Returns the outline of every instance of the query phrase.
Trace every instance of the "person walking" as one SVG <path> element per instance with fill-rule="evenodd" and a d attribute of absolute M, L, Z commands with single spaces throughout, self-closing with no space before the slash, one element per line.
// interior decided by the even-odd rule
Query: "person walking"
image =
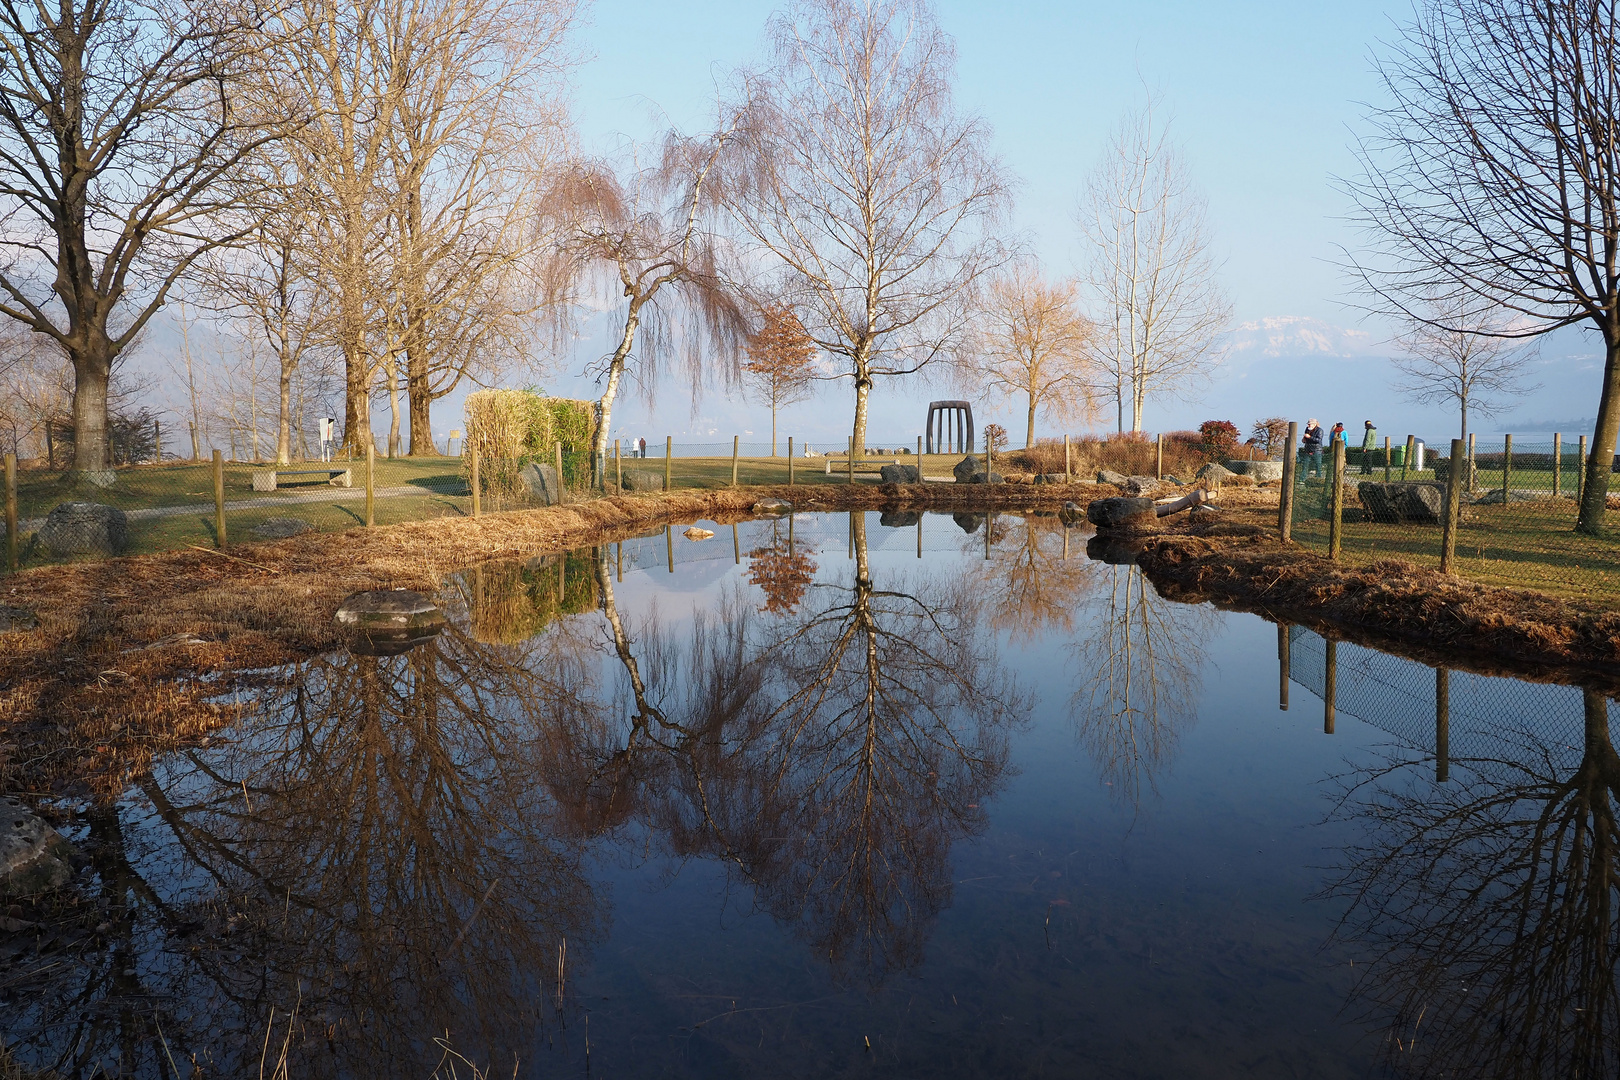
<path fill-rule="evenodd" d="M 1302 440 L 1302 450 L 1307 462 L 1307 477 L 1322 477 L 1322 451 L 1324 439 L 1323 432 L 1317 419 L 1312 417 L 1307 421 Z"/>
<path fill-rule="evenodd" d="M 1376 448 L 1377 431 L 1372 421 L 1369 419 L 1364 422 L 1365 431 L 1362 446 L 1361 475 L 1372 475 L 1372 457 Z"/>

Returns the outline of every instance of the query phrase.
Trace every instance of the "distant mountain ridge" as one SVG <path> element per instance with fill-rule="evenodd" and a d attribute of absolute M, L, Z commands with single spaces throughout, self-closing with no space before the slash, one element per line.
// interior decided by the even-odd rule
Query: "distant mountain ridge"
<path fill-rule="evenodd" d="M 1227 333 L 1228 350 L 1235 358 L 1254 357 L 1303 357 L 1350 358 L 1388 355 L 1379 339 L 1367 331 L 1336 325 L 1308 316 L 1272 316 L 1239 324 Z"/>

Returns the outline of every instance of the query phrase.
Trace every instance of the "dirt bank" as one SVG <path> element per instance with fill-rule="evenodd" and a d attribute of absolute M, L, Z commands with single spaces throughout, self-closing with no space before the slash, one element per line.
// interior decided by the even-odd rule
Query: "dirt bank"
<path fill-rule="evenodd" d="M 234 673 L 284 663 L 339 645 L 332 617 L 342 598 L 361 590 L 399 587 L 432 590 L 452 570 L 484 561 L 521 558 L 620 539 L 665 524 L 740 520 L 760 498 L 783 497 L 805 511 L 880 508 L 1006 510 L 1051 509 L 1115 493 L 1113 487 L 930 484 L 923 487 L 858 484 L 759 488 L 622 496 L 549 509 L 427 521 L 232 547 L 228 555 L 191 549 L 155 555 L 36 568 L 0 580 L 0 603 L 35 611 L 40 627 L 27 633 L 0 634 L 0 790 L 41 795 L 82 788 L 104 797 L 119 792 L 128 776 L 149 766 L 151 759 L 233 719 L 227 707 L 208 701 Z"/>

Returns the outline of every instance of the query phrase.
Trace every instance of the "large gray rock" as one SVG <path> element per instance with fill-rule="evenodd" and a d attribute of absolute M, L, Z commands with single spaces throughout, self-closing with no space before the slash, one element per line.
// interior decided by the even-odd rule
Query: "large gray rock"
<path fill-rule="evenodd" d="M 254 540 L 273 540 L 293 537 L 314 530 L 315 526 L 307 520 L 290 517 L 271 517 L 248 531 Z"/>
<path fill-rule="evenodd" d="M 1233 474 L 1250 476 L 1258 483 L 1276 482 L 1282 480 L 1283 470 L 1283 463 L 1279 461 L 1261 460 L 1229 460 L 1224 463 L 1224 468 Z"/>
<path fill-rule="evenodd" d="M 1063 474 L 1038 474 L 1034 476 L 1033 483 L 1040 485 L 1058 485 L 1065 484 L 1070 482 L 1069 478 Z"/>
<path fill-rule="evenodd" d="M 1128 479 L 1125 475 L 1108 470 L 1104 469 L 1097 472 L 1096 483 L 1116 485 L 1123 488 L 1126 484 Z"/>
<path fill-rule="evenodd" d="M 41 893 L 65 884 L 72 876 L 73 847 L 39 817 L 14 800 L 0 798 L 0 895 L 13 896 Z"/>
<path fill-rule="evenodd" d="M 25 632 L 37 628 L 38 620 L 35 613 L 25 608 L 8 605 L 0 605 L 0 633 Z"/>
<path fill-rule="evenodd" d="M 781 516 L 791 513 L 793 509 L 792 504 L 785 500 L 777 498 L 771 498 L 757 501 L 751 508 L 752 513 L 762 516 Z"/>
<path fill-rule="evenodd" d="M 1437 525 L 1443 523 L 1445 511 L 1445 494 L 1442 485 L 1432 483 L 1388 482 L 1360 482 L 1356 490 L 1369 519 L 1379 523 Z"/>
<path fill-rule="evenodd" d="M 918 482 L 918 467 L 913 465 L 903 465 L 890 464 L 880 467 L 880 478 L 883 483 L 908 484 Z"/>
<path fill-rule="evenodd" d="M 411 630 L 443 625 L 447 619 L 431 599 L 422 593 L 408 590 L 374 590 L 354 594 L 343 601 L 335 615 L 335 621 L 343 627 L 366 632 Z"/>
<path fill-rule="evenodd" d="M 972 474 L 966 481 L 972 484 L 1002 484 L 1006 482 L 1004 476 L 997 472 L 992 472 L 988 473 L 982 471 Z"/>
<path fill-rule="evenodd" d="M 646 469 L 625 469 L 622 473 L 622 487 L 623 491 L 640 492 L 661 491 L 663 486 L 663 472 Z"/>
<path fill-rule="evenodd" d="M 983 471 L 984 465 L 982 461 L 971 455 L 966 456 L 953 467 L 953 474 L 957 483 L 970 483 L 973 475 Z"/>
<path fill-rule="evenodd" d="M 1554 497 L 1550 491 L 1512 490 L 1510 499 L 1504 495 L 1504 490 L 1498 488 L 1482 494 L 1470 500 L 1465 498 L 1459 501 L 1464 505 L 1502 505 L 1510 501 L 1514 503 L 1523 503 L 1551 501 Z M 1574 498 L 1572 494 L 1561 498 Z"/>
<path fill-rule="evenodd" d="M 1235 474 L 1223 466 L 1217 463 L 1209 463 L 1200 468 L 1195 474 L 1195 481 L 1203 482 L 1212 487 L 1218 487 L 1232 478 Z"/>
<path fill-rule="evenodd" d="M 1088 520 L 1100 529 L 1107 529 L 1123 531 L 1150 530 L 1156 527 L 1158 516 L 1152 498 L 1112 497 L 1093 501 L 1088 505 L 1086 515 Z"/>
<path fill-rule="evenodd" d="M 1161 485 L 1160 481 L 1153 477 L 1139 476 L 1131 476 L 1126 478 L 1125 487 L 1127 494 L 1134 496 L 1149 496 L 1157 492 Z"/>
<path fill-rule="evenodd" d="M 557 505 L 561 500 L 561 492 L 556 468 L 552 465 L 537 463 L 531 463 L 520 469 L 519 480 L 529 497 L 544 506 Z"/>
<path fill-rule="evenodd" d="M 56 555 L 91 554 L 108 556 L 122 553 L 128 547 L 128 532 L 127 519 L 123 511 L 103 504 L 86 502 L 70 502 L 57 505 L 49 513 L 37 536 L 37 541 Z"/>

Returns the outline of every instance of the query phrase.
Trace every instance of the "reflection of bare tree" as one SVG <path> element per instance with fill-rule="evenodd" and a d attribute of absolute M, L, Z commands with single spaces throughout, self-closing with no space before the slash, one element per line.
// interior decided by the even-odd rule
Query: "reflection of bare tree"
<path fill-rule="evenodd" d="M 171 769 L 138 785 L 153 814 L 138 837 L 103 826 L 96 856 L 103 877 L 143 904 L 129 915 L 133 943 L 124 976 L 138 975 L 142 997 L 186 1006 L 188 1013 L 161 1017 L 169 1053 L 202 1053 L 226 1072 L 257 1059 L 271 1009 L 300 1012 L 293 1044 L 302 1075 L 407 1074 L 432 1057 L 432 1036 L 452 1029 L 459 1046 L 506 1058 L 531 1046 L 548 998 L 540 991 L 564 941 L 581 958 L 600 932 L 602 916 L 575 846 L 556 838 L 555 807 L 534 780 L 542 750 L 528 703 L 556 692 L 512 653 L 488 650 L 454 630 L 398 658 L 328 656 L 289 673 L 233 747 L 187 755 Z M 36 1030 L 51 1032 L 83 1062 L 108 1053 L 131 1033 L 110 1027 L 69 1031 L 42 1015 Z M 65 1016 L 86 1016 L 85 988 L 59 996 Z M 138 852 L 148 846 L 182 863 L 144 862 Z"/>
<path fill-rule="evenodd" d="M 1068 532 L 1057 517 L 1030 514 L 1020 517 L 998 517 L 988 581 L 991 625 L 998 630 L 1010 631 L 1014 640 L 1026 640 L 1045 630 L 1070 631 L 1073 627 L 1074 613 L 1082 592 L 1096 580 L 1096 569 L 1079 550 L 1070 555 L 1068 548 Z"/>
<path fill-rule="evenodd" d="M 1083 678 L 1071 700 L 1080 739 L 1117 798 L 1135 803 L 1154 783 L 1154 774 L 1171 760 L 1182 730 L 1194 721 L 1204 643 L 1212 631 L 1213 611 L 1205 606 L 1175 603 L 1160 597 L 1137 566 L 1107 566 L 1104 588 L 1093 592 L 1085 625 L 1088 635 L 1076 643 L 1076 658 Z"/>
<path fill-rule="evenodd" d="M 715 710 L 690 731 L 683 756 L 683 787 L 662 806 L 661 823 L 678 851 L 715 853 L 731 862 L 757 888 L 757 903 L 801 932 L 838 969 L 857 969 L 874 981 L 918 963 L 930 920 L 950 901 L 949 850 L 954 840 L 984 827 L 984 803 L 999 786 L 1006 771 L 1007 732 L 1023 705 L 999 665 L 967 583 L 924 580 L 911 591 L 879 589 L 870 577 L 864 515 L 853 515 L 855 580 L 848 586 L 817 582 L 800 613 L 753 627 L 739 619 L 727 639 L 740 649 L 752 637 L 753 664 L 765 675 L 755 700 L 744 710 Z"/>
<path fill-rule="evenodd" d="M 790 537 L 783 535 L 780 521 L 773 522 L 770 542 L 749 552 L 749 583 L 761 589 L 767 599 L 763 611 L 774 614 L 790 614 L 801 601 L 817 569 L 817 562 L 792 543 Z"/>
<path fill-rule="evenodd" d="M 1428 783 L 1426 762 L 1390 761 L 1351 775 L 1340 812 L 1366 825 L 1365 839 L 1347 850 L 1344 872 L 1330 890 L 1353 901 L 1339 933 L 1372 949 L 1374 956 L 1355 992 L 1366 1010 L 1389 1022 L 1388 1065 L 1402 1075 L 1492 1077 L 1613 1077 L 1620 1073 L 1620 1000 L 1614 970 L 1620 936 L 1620 834 L 1616 817 L 1620 766 L 1609 728 L 1607 700 L 1587 690 L 1578 765 L 1559 743 L 1528 734 L 1514 752 L 1496 760 L 1452 761 L 1450 782 Z"/>

